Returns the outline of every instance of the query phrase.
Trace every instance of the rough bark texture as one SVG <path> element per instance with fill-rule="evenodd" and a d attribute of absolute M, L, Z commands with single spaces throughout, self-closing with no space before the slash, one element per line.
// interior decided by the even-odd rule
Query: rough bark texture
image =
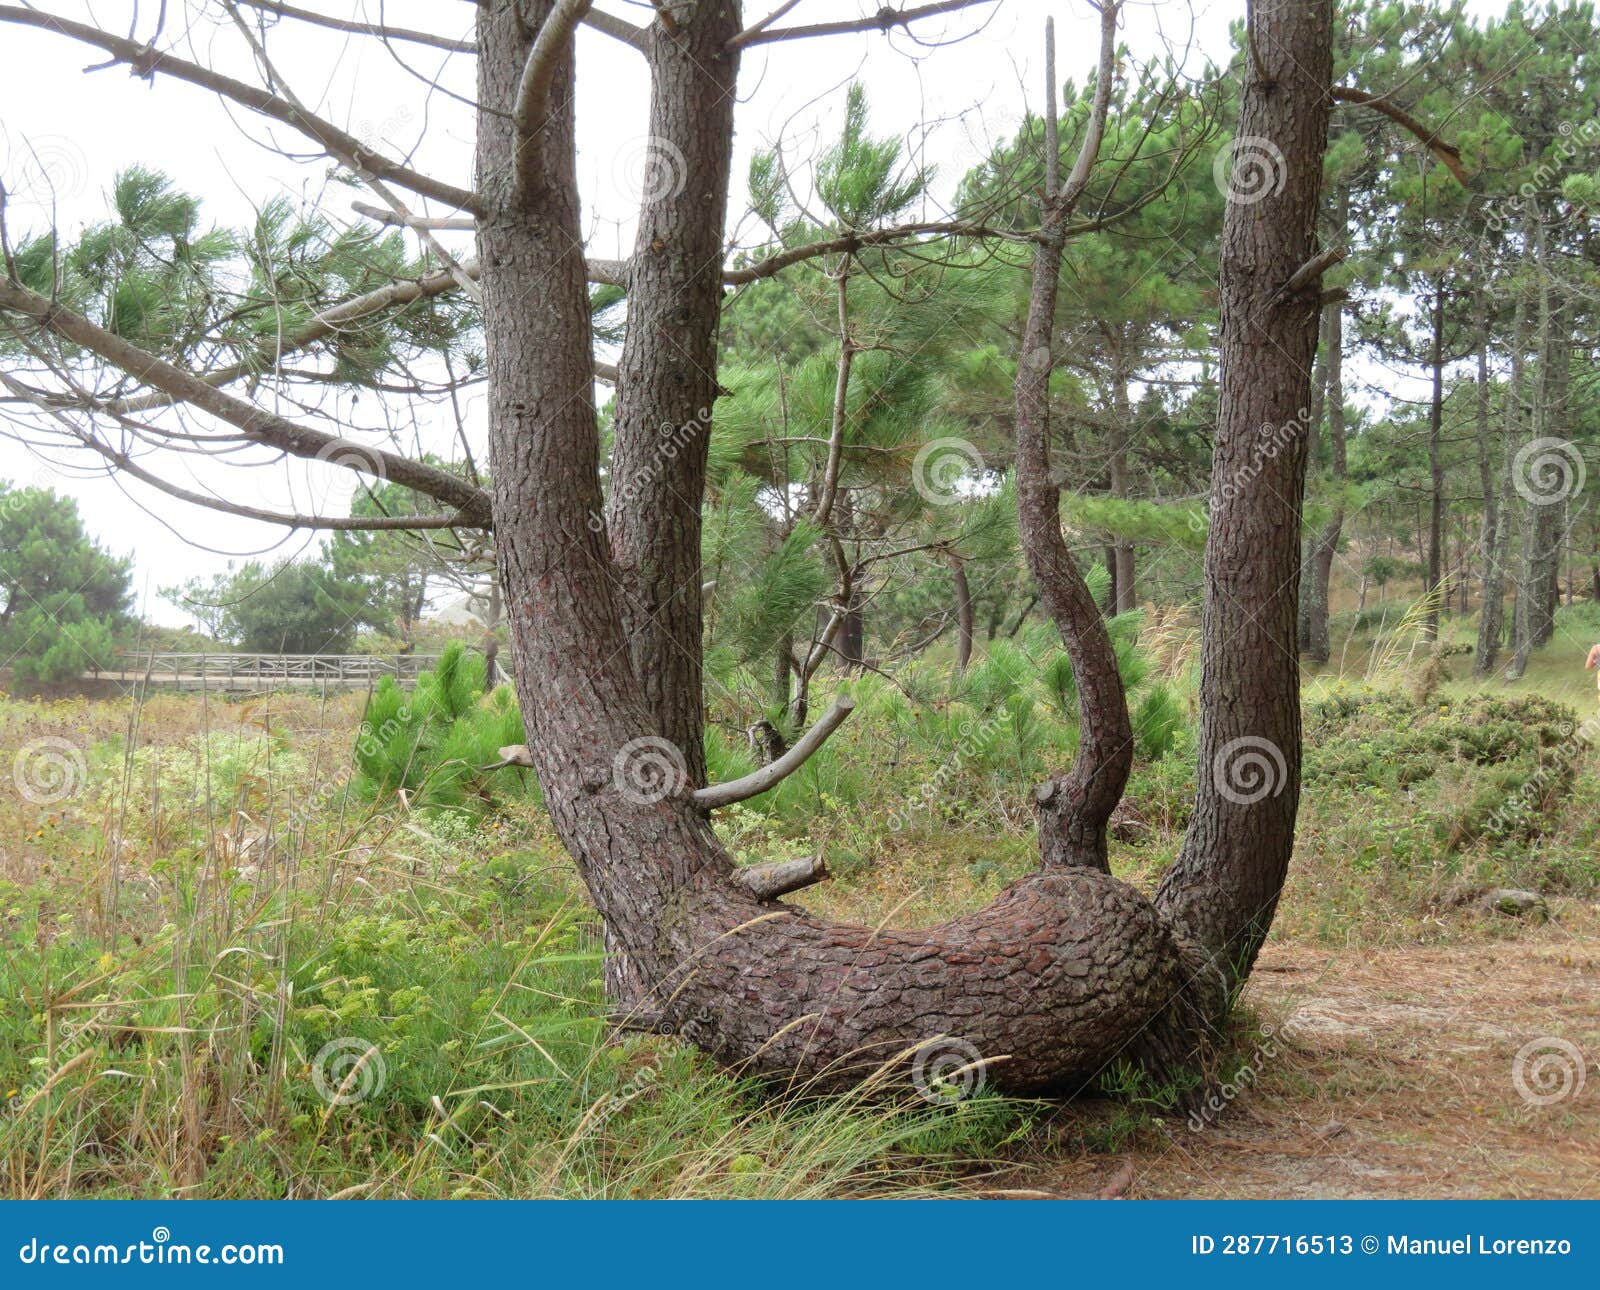
<path fill-rule="evenodd" d="M 1255 204 L 1228 203 L 1220 261 L 1222 382 L 1213 470 L 1202 641 L 1200 768 L 1196 805 L 1181 853 L 1157 891 L 1157 909 L 1212 953 L 1231 985 L 1246 976 L 1273 917 L 1292 849 L 1299 794 L 1301 736 L 1296 631 L 1305 437 L 1319 309 L 1320 280 L 1293 296 L 1282 289 L 1313 254 L 1331 75 L 1331 4 L 1326 0 L 1251 8 L 1256 74 L 1243 88 L 1239 136 L 1266 136 L 1289 162 L 1281 189 Z"/>
<path fill-rule="evenodd" d="M 576 195 L 570 50 L 553 66 L 548 111 L 520 185 L 511 181 L 511 108 L 529 49 L 551 5 L 546 0 L 513 0 L 479 7 L 481 231 L 497 552 L 507 594 L 516 683 L 551 817 L 595 903 L 619 970 L 608 978 L 626 1008 L 654 1015 L 738 1070 L 826 1084 L 852 1079 L 949 1036 L 991 1061 L 990 1080 L 1012 1090 L 1075 1089 L 1118 1057 L 1162 1070 L 1189 1061 L 1227 998 L 1200 945 L 1263 931 L 1284 872 L 1296 787 L 1236 817 L 1206 775 L 1181 877 L 1163 890 L 1174 924 L 1140 893 L 1104 873 L 1104 823 L 1125 778 L 1130 737 L 1121 687 L 1096 608 L 1061 539 L 1054 486 L 1038 487 L 1049 409 L 1045 382 L 1018 381 L 1019 447 L 1032 455 L 1021 515 L 1044 599 L 1072 649 L 1086 717 L 1079 764 L 1040 813 L 1044 870 L 1017 882 L 985 909 L 930 930 L 898 931 L 831 924 L 745 889 L 692 794 L 695 764 L 681 742 L 698 720 L 699 684 L 689 701 L 675 691 L 699 670 L 698 601 L 681 582 L 698 559 L 698 492 L 612 515 L 617 564 L 603 525 L 588 313 Z M 1282 83 L 1246 90 L 1243 130 L 1268 135 L 1290 160 L 1287 194 L 1252 211 L 1230 210 L 1224 264 L 1223 412 L 1218 435 L 1219 472 L 1247 460 L 1263 419 L 1284 420 L 1305 397 L 1305 376 L 1280 356 L 1308 350 L 1315 301 L 1274 299 L 1309 247 L 1328 103 L 1330 6 L 1323 0 L 1256 15 L 1256 36 Z M 1298 761 L 1298 703 L 1292 668 L 1268 648 L 1291 649 L 1299 524 L 1267 495 L 1299 496 L 1300 453 L 1291 453 L 1240 501 L 1221 505 L 1209 563 L 1219 588 L 1207 604 L 1207 752 L 1244 717 Z M 706 83 L 735 17 L 717 4 L 658 15 L 651 32 L 659 122 L 694 121 L 677 146 L 731 152 L 731 121 Z M 705 389 L 709 369 L 673 359 L 712 340 L 663 329 L 665 278 L 636 263 L 630 270 L 637 352 L 620 377 L 654 387 L 658 403 L 638 402 L 618 452 L 642 460 L 623 440 L 674 417 Z M 1060 239 L 1043 238 L 1022 370 L 1047 373 Z M 704 194 L 640 245 L 666 266 L 705 221 Z M 637 630 L 641 587 L 666 607 L 694 606 L 694 637 L 674 610 L 672 630 Z M 682 648 L 692 656 L 667 688 L 641 678 L 644 668 Z M 691 483 L 704 461 L 677 458 L 667 476 Z M 692 76 L 676 50 L 701 54 Z"/>
<path fill-rule="evenodd" d="M 610 505 L 606 514 L 621 610 L 634 672 L 655 722 L 638 734 L 661 733 L 680 750 L 693 783 L 704 783 L 702 668 L 701 511 L 712 409 L 717 393 L 717 324 L 722 296 L 723 216 L 727 200 L 738 53 L 725 47 L 740 28 L 736 0 L 698 0 L 693 8 L 650 27 L 648 57 L 653 82 L 643 201 L 633 255 L 627 263 L 628 325 L 618 370 Z"/>

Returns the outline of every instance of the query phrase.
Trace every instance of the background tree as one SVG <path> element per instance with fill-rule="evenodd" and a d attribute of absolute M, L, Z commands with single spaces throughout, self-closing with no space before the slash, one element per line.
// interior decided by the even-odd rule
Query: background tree
<path fill-rule="evenodd" d="M 0 652 L 19 679 L 49 682 L 75 677 L 98 667 L 107 667 L 131 626 L 131 559 L 113 556 L 89 537 L 75 502 L 45 488 L 14 486 L 0 481 Z"/>
<path fill-rule="evenodd" d="M 245 652 L 279 654 L 329 654 L 349 651 L 361 623 L 371 611 L 366 581 L 358 575 L 342 573 L 321 559 L 283 559 L 269 566 L 257 561 L 246 562 L 238 570 L 206 580 L 195 580 L 168 593 L 172 602 L 214 624 L 217 636 Z"/>

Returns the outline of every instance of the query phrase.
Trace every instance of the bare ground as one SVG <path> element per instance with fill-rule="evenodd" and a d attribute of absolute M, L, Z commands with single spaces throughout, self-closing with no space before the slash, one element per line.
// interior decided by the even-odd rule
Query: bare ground
<path fill-rule="evenodd" d="M 997 1180 L 999 1187 L 1045 1195 L 1224 1198 L 1600 1198 L 1600 942 L 1591 905 L 1560 901 L 1551 924 L 1520 929 L 1515 939 L 1477 939 L 1440 946 L 1332 948 L 1291 943 L 1272 944 L 1264 953 L 1245 997 L 1247 1023 L 1235 1037 L 1235 1049 L 1255 1073 L 1234 1079 L 1235 1096 L 1220 1095 L 1221 1111 L 1188 1123 L 1176 1117 L 1140 1126 L 1116 1155 L 1080 1148 L 1061 1159 L 1036 1161 Z M 1109 1104 L 1089 1104 L 1079 1114 L 1111 1118 L 1120 1113 Z"/>

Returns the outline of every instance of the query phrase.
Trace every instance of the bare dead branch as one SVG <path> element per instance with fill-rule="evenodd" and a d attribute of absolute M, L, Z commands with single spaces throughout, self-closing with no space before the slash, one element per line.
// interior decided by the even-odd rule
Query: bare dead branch
<path fill-rule="evenodd" d="M 293 529 L 368 531 L 442 529 L 468 526 L 462 515 L 353 516 L 339 517 L 279 512 L 253 507 L 183 488 L 142 467 L 132 458 L 91 435 L 78 434 L 79 442 L 102 456 L 119 470 L 176 499 L 194 505 L 248 519 L 276 524 Z"/>
<path fill-rule="evenodd" d="M 462 217 L 430 218 L 415 216 L 402 216 L 392 211 L 361 202 L 354 202 L 351 207 L 359 214 L 385 225 L 415 229 L 426 229 L 436 231 L 473 231 L 476 227 L 476 219 L 470 216 Z"/>
<path fill-rule="evenodd" d="M 742 31 L 729 42 L 729 48 L 741 48 L 750 43 L 755 35 L 766 30 L 775 22 L 784 16 L 798 4 L 801 0 L 785 0 L 782 4 L 758 22 Z"/>
<path fill-rule="evenodd" d="M 582 18 L 583 24 L 612 38 L 630 46 L 642 53 L 648 51 L 648 35 L 647 30 L 601 10 L 591 8 Z"/>
<path fill-rule="evenodd" d="M 345 329 L 365 323 L 386 310 L 457 291 L 458 285 L 450 270 L 440 270 L 419 278 L 402 280 L 349 299 L 322 311 L 298 330 L 258 350 L 254 356 L 195 377 L 205 383 L 218 388 L 268 370 L 287 357 Z M 118 413 L 139 412 L 170 405 L 174 400 L 169 396 L 153 393 L 107 403 L 108 410 Z M 592 281 L 621 285 L 623 269 L 621 261 L 591 261 Z M 614 384 L 618 376 L 614 365 L 596 361 L 596 378 Z M 462 270 L 473 280 L 479 276 L 479 265 L 474 258 L 462 262 Z"/>
<path fill-rule="evenodd" d="M 1108 115 L 1113 85 L 1115 58 L 1115 32 L 1121 4 L 1106 0 L 1101 7 L 1101 40 L 1095 91 L 1089 118 L 1073 168 L 1059 194 L 1052 194 L 1052 199 L 1058 202 L 1063 213 L 1071 211 L 1085 190 L 1098 157 Z M 1055 97 L 1059 90 L 1051 80 L 1051 106 L 1054 111 Z"/>
<path fill-rule="evenodd" d="M 881 246 L 888 246 L 919 236 L 951 236 L 1031 241 L 1031 236 L 962 221 L 933 221 L 851 232 L 810 244 L 788 248 L 752 265 L 724 270 L 724 282 L 730 285 L 745 285 L 771 276 L 795 264 L 823 256 Z"/>
<path fill-rule="evenodd" d="M 537 168 L 538 146 L 548 115 L 551 86 L 559 59 L 571 50 L 575 28 L 592 6 L 592 0 L 559 0 L 539 30 L 524 65 L 512 114 L 517 133 L 515 165 L 518 188 L 526 192 Z"/>
<path fill-rule="evenodd" d="M 771 901 L 781 896 L 825 880 L 829 875 L 825 861 L 819 855 L 734 869 L 733 879 L 762 901 Z"/>
<path fill-rule="evenodd" d="M 905 27 L 919 19 L 995 2 L 995 0 L 939 0 L 939 2 L 907 9 L 895 9 L 885 6 L 869 17 L 851 20 L 763 30 L 746 29 L 728 43 L 731 48 L 740 48 L 758 44 L 828 35 L 873 31 L 887 32 L 897 27 Z"/>
<path fill-rule="evenodd" d="M 1280 294 L 1293 295 L 1320 281 L 1323 274 L 1346 258 L 1348 251 L 1343 245 L 1325 249 L 1299 267 L 1283 286 Z"/>
<path fill-rule="evenodd" d="M 1463 187 L 1469 187 L 1469 174 L 1462 162 L 1459 148 L 1442 139 L 1437 132 L 1428 130 L 1426 126 L 1408 113 L 1389 101 L 1386 96 L 1372 94 L 1352 87 L 1334 86 L 1331 91 L 1334 100 L 1368 107 L 1387 117 L 1414 135 L 1450 172 Z"/>
<path fill-rule="evenodd" d="M 464 39 L 455 39 L 417 30 L 347 20 L 267 0 L 237 0 L 248 7 L 319 26 L 348 33 L 380 37 L 389 40 L 421 44 L 449 51 L 475 54 L 477 50 L 475 43 Z"/>
<path fill-rule="evenodd" d="M 383 180 L 365 171 L 356 156 L 336 152 L 336 158 L 354 170 L 370 190 L 384 202 L 402 225 L 412 228 L 424 245 L 446 265 L 457 284 L 477 303 L 482 303 L 482 293 L 475 280 L 464 273 L 458 258 L 440 243 L 424 221 L 418 221 L 402 198 Z M 223 6 L 250 47 L 267 80 L 269 88 L 276 91 L 300 114 L 308 114 L 305 105 L 273 62 L 265 45 L 264 34 L 260 39 L 232 0 L 222 0 Z"/>
<path fill-rule="evenodd" d="M 694 802 L 703 809 L 711 810 L 746 800 L 767 791 L 800 768 L 850 715 L 855 705 L 853 698 L 842 696 L 831 707 L 783 756 L 739 779 L 698 789 L 693 794 Z"/>
<path fill-rule="evenodd" d="M 107 51 L 115 63 L 124 63 L 146 79 L 161 73 L 215 92 L 253 111 L 293 127 L 335 157 L 344 158 L 363 171 L 459 209 L 475 210 L 479 207 L 475 193 L 417 172 L 370 149 L 361 141 L 325 119 L 305 111 L 283 97 L 138 42 L 66 18 L 18 6 L 0 5 L 0 21 L 54 32 Z"/>

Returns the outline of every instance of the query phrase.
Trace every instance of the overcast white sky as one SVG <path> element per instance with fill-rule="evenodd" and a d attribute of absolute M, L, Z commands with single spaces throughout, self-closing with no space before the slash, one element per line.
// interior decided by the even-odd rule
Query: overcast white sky
<path fill-rule="evenodd" d="M 261 141 L 301 148 L 297 135 L 167 77 L 148 85 L 119 68 L 84 73 L 98 52 L 58 36 L 0 24 L 0 171 L 10 192 L 13 233 L 54 196 L 62 226 L 69 233 L 103 216 L 111 175 L 134 161 L 163 170 L 182 188 L 202 196 L 211 222 L 244 224 L 259 204 L 277 193 L 313 197 L 327 189 L 327 159 L 295 163 L 260 146 Z M 736 232 L 743 178 L 751 151 L 782 137 L 799 156 L 835 132 L 846 85 L 858 77 L 868 84 L 874 133 L 906 135 L 937 121 L 925 153 L 950 186 L 989 146 L 1013 133 L 1026 101 L 1040 102 L 1044 17 L 1057 20 L 1059 76 L 1082 82 L 1095 58 L 1098 17 L 1084 3 L 1001 0 L 995 4 L 917 24 L 915 41 L 904 33 L 838 36 L 756 47 L 743 59 L 731 235 Z M 417 46 L 399 46 L 421 77 L 400 68 L 381 42 L 283 22 L 272 33 L 268 51 L 300 97 L 359 136 L 412 156 L 416 168 L 467 187 L 471 178 L 471 112 L 426 86 L 448 56 Z M 95 536 L 115 551 L 135 554 L 140 608 L 155 621 L 178 622 L 180 615 L 156 597 L 157 588 L 225 569 L 229 558 L 274 549 L 294 551 L 315 540 L 268 525 L 183 506 L 134 481 L 54 472 L 13 441 L 0 438 L 0 479 L 43 483 L 76 497 Z M 591 249 L 597 256 L 624 256 L 631 242 L 630 197 L 640 189 L 648 95 L 644 63 L 634 52 L 584 27 L 578 41 L 580 174 Z M 1128 5 L 1123 39 L 1138 60 L 1187 49 L 1190 75 L 1228 59 L 1228 23 L 1242 16 L 1243 3 L 1159 0 Z M 219 5 L 172 3 L 163 46 L 246 79 L 255 78 Z M 324 13 L 469 36 L 473 6 L 458 0 L 299 0 Z M 351 484 L 275 468 L 253 471 L 212 467 L 193 482 L 266 507 L 315 494 L 348 497 Z M 80 5 L 61 0 L 51 11 L 126 34 L 135 14 L 128 0 Z M 857 17 L 877 9 L 876 0 L 801 0 L 785 23 Z M 441 84 L 462 94 L 472 93 L 470 58 L 457 56 Z M 329 193 L 328 213 L 349 216 L 349 202 L 371 195 L 341 188 Z M 643 22 L 637 3 L 600 0 L 600 7 Z M 139 37 L 148 38 L 157 5 L 139 6 Z M 445 428 L 424 428 L 423 442 L 448 443 Z M 934 43 L 963 33 L 971 37 L 939 49 Z M 747 4 L 747 22 L 768 6 Z"/>

